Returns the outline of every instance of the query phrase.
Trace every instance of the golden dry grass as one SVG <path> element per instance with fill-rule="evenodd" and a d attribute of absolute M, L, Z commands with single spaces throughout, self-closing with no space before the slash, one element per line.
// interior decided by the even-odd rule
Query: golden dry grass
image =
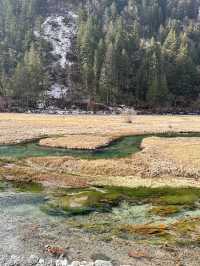
<path fill-rule="evenodd" d="M 149 174 L 152 176 L 168 175 L 189 177 L 192 178 L 200 178 L 200 138 L 196 138 L 192 137 L 192 138 L 187 137 L 181 138 L 166 138 L 150 137 L 152 138 L 147 138 L 143 140 L 142 145 L 143 150 L 140 155 L 141 155 L 148 160 Z"/>
<path fill-rule="evenodd" d="M 49 138 L 41 139 L 39 142 L 40 145 L 50 147 L 64 148 L 73 149 L 95 149 L 108 145 L 113 139 L 112 137 L 97 135 L 70 135 L 66 136 L 53 138 Z"/>
<path fill-rule="evenodd" d="M 127 158 L 115 159 L 88 160 L 69 157 L 28 158 L 16 163 L 15 161 L 11 167 L 6 163 L 2 163 L 0 167 L 0 177 L 4 177 L 7 179 L 23 179 L 69 185 L 78 184 L 84 185 L 89 183 L 103 185 L 115 185 L 135 187 L 136 186 L 162 186 L 166 185 L 177 186 L 196 186 L 200 187 L 200 138 L 164 138 L 152 137 L 144 139 L 142 144 L 143 150 Z M 136 116 L 132 117 L 133 124 L 128 124 L 123 116 L 61 116 L 39 115 L 11 114 L 0 114 L 0 143 L 14 143 L 40 137 L 46 135 L 65 135 L 67 139 L 59 138 L 60 144 L 64 142 L 72 147 L 75 143 L 77 148 L 89 146 L 92 147 L 88 140 L 91 136 L 95 136 L 92 141 L 97 145 L 104 140 L 109 140 L 119 136 L 149 133 L 165 132 L 169 131 L 178 132 L 200 132 L 200 117 L 196 116 Z M 55 145 L 55 140 L 53 137 L 53 142 Z"/>
<path fill-rule="evenodd" d="M 117 160 L 105 160 L 97 161 L 94 165 L 94 161 L 80 160 L 68 157 L 64 157 L 60 158 L 56 157 L 43 157 L 41 158 L 31 158 L 14 163 L 9 164 L 5 163 L 0 166 L 0 178 L 5 178 L 6 180 L 29 181 L 40 182 L 47 185 L 51 185 L 75 187 L 82 187 L 92 185 L 118 186 L 139 187 L 139 186 L 156 187 L 170 186 L 175 187 L 200 187 L 199 179 L 195 178 L 189 178 L 182 176 L 167 175 L 153 176 L 149 175 L 148 169 L 148 165 L 145 167 L 140 160 L 141 165 L 138 164 L 137 160 L 133 158 L 132 162 L 126 163 L 123 159 Z M 99 165 L 106 167 L 99 168 Z"/>
<path fill-rule="evenodd" d="M 17 114 L 8 114 L 4 113 L 0 115 L 0 143 L 4 144 L 7 143 L 18 143 L 26 140 L 30 140 L 36 138 L 46 135 L 50 136 L 55 135 L 82 135 L 87 134 L 100 135 L 112 137 L 147 133 L 166 132 L 171 131 L 175 132 L 186 131 L 200 132 L 200 117 L 198 116 L 132 116 L 132 123 L 127 123 L 125 116 L 104 116 L 90 115 L 86 116 L 82 115 L 72 116 L 47 115 Z"/>
<path fill-rule="evenodd" d="M 131 157 L 118 159 L 110 159 L 90 160 L 90 161 L 83 159 L 69 157 L 57 158 L 30 158 L 25 161 L 31 163 L 52 169 L 80 175 L 110 177 L 114 177 L 118 176 L 123 177 L 131 177 L 152 178 L 156 180 L 160 177 L 180 177 L 196 179 L 200 179 L 200 138 L 165 138 L 151 137 L 149 138 L 145 138 L 142 143 L 142 151 L 132 155 Z"/>
<path fill-rule="evenodd" d="M 187 164 L 187 166 L 200 166 L 200 138 L 190 137 L 165 138 L 151 137 L 152 138 L 147 138 L 143 140 L 142 145 L 143 148 L 150 149 L 156 148 L 159 152 L 163 154 L 163 156 L 167 157 L 172 160 L 176 160 L 178 162 L 182 162 L 183 165 Z"/>

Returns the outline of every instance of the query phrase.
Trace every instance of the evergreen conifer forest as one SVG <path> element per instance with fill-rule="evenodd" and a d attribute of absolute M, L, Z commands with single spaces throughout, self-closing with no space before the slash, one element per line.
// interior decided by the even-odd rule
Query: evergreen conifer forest
<path fill-rule="evenodd" d="M 181 107 L 198 109 L 200 102 L 200 0 L 99 0 L 77 1 L 61 0 L 56 3 L 51 0 L 0 0 L 0 96 L 10 96 L 18 100 L 22 98 L 26 100 L 27 105 L 34 106 L 54 82 L 61 79 L 63 84 L 68 87 L 69 94 L 65 94 L 65 98 L 76 99 L 88 98 L 94 101 L 109 105 L 116 105 L 123 104 L 137 107 L 168 107 L 172 108 Z M 52 72 L 52 65 L 55 59 L 51 53 L 52 48 L 47 38 L 42 38 L 41 32 L 46 18 L 53 12 L 57 13 L 70 8 L 77 15 L 76 22 L 76 30 L 71 55 L 74 59 L 73 64 L 60 70 L 58 66 L 56 71 Z"/>

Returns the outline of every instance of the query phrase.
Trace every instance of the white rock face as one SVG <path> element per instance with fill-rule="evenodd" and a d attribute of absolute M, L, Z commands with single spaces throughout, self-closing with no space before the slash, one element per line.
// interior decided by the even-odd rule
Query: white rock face
<path fill-rule="evenodd" d="M 42 25 L 40 33 L 36 31 L 34 33 L 36 38 L 41 38 L 45 40 L 51 44 L 52 49 L 51 53 L 55 58 L 51 66 L 50 66 L 52 70 L 56 72 L 56 69 L 61 68 L 61 71 L 65 71 L 67 72 L 73 64 L 73 60 L 70 59 L 70 55 L 72 54 L 72 42 L 76 35 L 77 31 L 76 22 L 78 17 L 73 11 L 68 10 L 63 14 L 52 14 L 46 18 Z M 47 94 L 50 98 L 59 99 L 67 95 L 69 88 L 60 82 L 55 80 L 55 83 L 48 89 Z M 68 82 L 70 87 L 70 79 Z"/>
<path fill-rule="evenodd" d="M 108 261 L 98 260 L 95 262 L 95 266 L 112 266 L 112 263 Z"/>
<path fill-rule="evenodd" d="M 68 89 L 68 88 L 63 85 L 61 85 L 57 83 L 53 84 L 50 88 L 50 89 L 47 94 L 48 94 L 48 96 L 53 98 L 58 99 L 62 98 L 67 95 Z"/>
<path fill-rule="evenodd" d="M 198 13 L 198 21 L 200 21 L 200 8 L 199 6 Z"/>
<path fill-rule="evenodd" d="M 66 65 L 71 65 L 71 61 L 67 59 L 67 56 L 71 51 L 72 40 L 76 34 L 76 23 L 77 15 L 70 11 L 65 15 L 67 16 L 57 15 L 52 15 L 46 18 L 46 19 L 42 26 L 43 33 L 42 37 L 49 42 L 52 46 L 53 50 L 52 49 L 52 54 L 59 58 L 56 62 L 58 64 L 63 68 L 65 69 Z"/>

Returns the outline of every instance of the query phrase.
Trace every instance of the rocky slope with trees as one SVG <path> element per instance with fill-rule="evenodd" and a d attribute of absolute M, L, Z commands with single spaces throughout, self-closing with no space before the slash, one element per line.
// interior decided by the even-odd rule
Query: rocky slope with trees
<path fill-rule="evenodd" d="M 0 96 L 12 97 L 17 104 L 27 108 L 34 107 L 40 103 L 49 105 L 53 97 L 59 106 L 62 100 L 62 106 L 85 100 L 102 103 L 108 105 L 118 105 L 122 104 L 134 106 L 138 108 L 164 108 L 172 110 L 178 108 L 198 110 L 200 106 L 200 4 L 200 0 L 86 0 L 78 1 L 62 0 L 58 1 L 46 0 L 0 0 Z"/>

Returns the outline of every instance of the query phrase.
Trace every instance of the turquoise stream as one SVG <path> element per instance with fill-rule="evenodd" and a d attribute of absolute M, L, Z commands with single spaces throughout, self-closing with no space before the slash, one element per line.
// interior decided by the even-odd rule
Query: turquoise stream
<path fill-rule="evenodd" d="M 169 137 L 200 137 L 200 133 L 164 133 L 162 134 L 153 134 L 133 136 L 129 136 L 123 137 L 112 143 L 106 147 L 98 149 L 93 151 L 89 150 L 75 150 L 69 149 L 55 148 L 45 147 L 39 146 L 37 141 L 27 143 L 23 144 L 9 145 L 0 145 L 0 157 L 6 157 L 23 158 L 27 157 L 58 156 L 64 156 L 66 155 L 89 159 L 118 158 L 125 157 L 135 153 L 140 150 L 140 145 L 143 139 L 150 136 Z"/>

